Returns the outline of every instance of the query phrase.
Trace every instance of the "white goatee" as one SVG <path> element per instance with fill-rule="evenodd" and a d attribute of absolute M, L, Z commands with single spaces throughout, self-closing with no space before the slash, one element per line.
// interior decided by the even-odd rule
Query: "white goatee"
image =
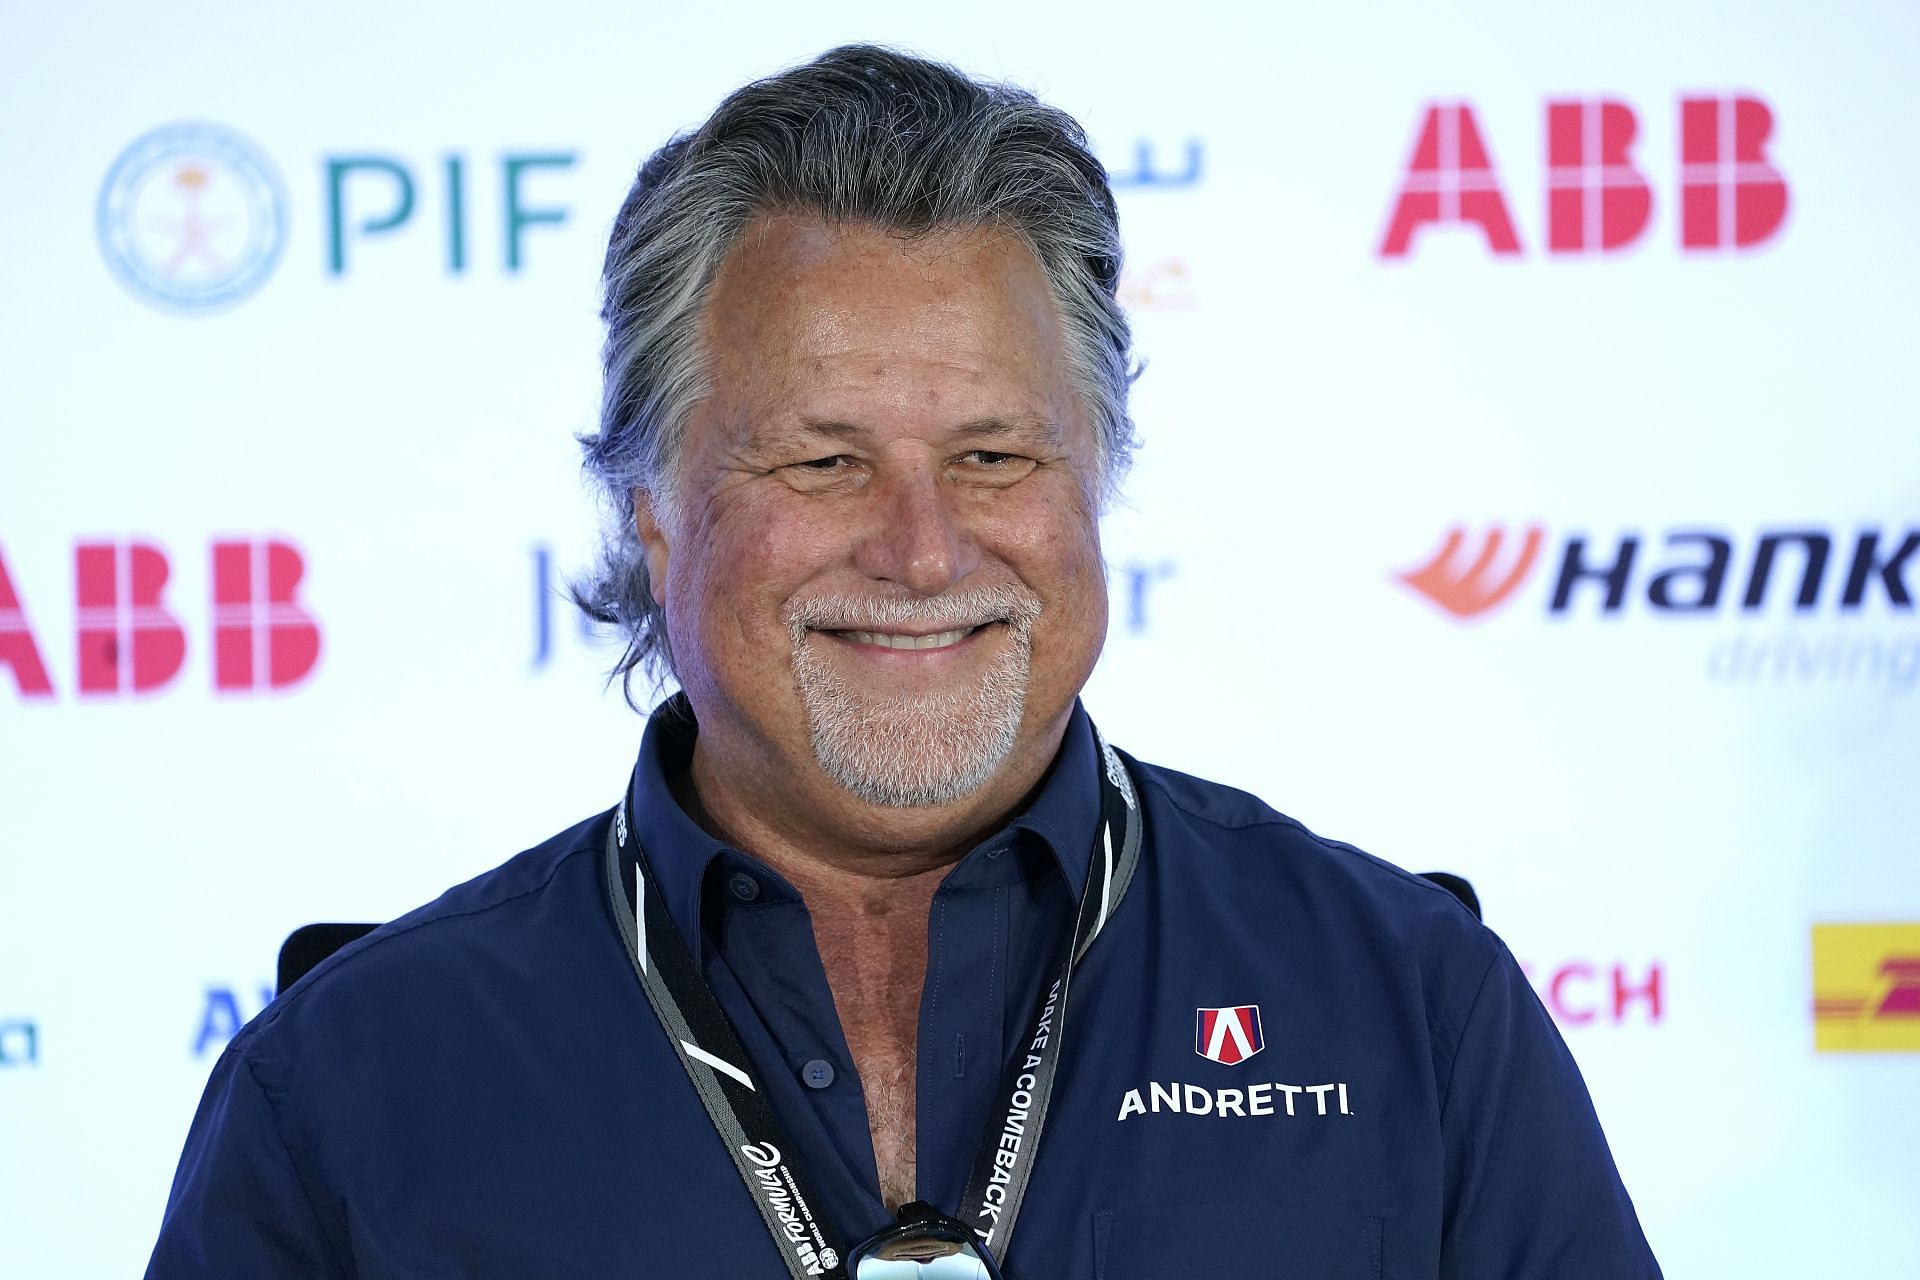
<path fill-rule="evenodd" d="M 809 722 L 812 747 L 824 772 L 862 801 L 889 807 L 934 806 L 958 801 L 985 783 L 1008 757 L 1016 742 L 1030 676 L 1032 627 L 1042 608 L 1037 597 L 1022 586 L 976 587 L 929 599 L 819 597 L 790 604 L 786 617 L 792 636 L 794 673 Z M 824 659 L 814 630 L 952 630 L 995 622 L 1006 624 L 1008 641 L 976 686 L 962 691 L 882 696 L 850 684 Z"/>

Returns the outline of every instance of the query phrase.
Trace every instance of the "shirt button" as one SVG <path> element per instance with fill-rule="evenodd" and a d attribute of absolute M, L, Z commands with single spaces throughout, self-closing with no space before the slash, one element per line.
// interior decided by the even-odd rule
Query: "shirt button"
<path fill-rule="evenodd" d="M 835 1072 L 831 1063 L 821 1059 L 813 1059 L 804 1064 L 801 1072 L 802 1082 L 814 1089 L 825 1089 L 833 1083 Z"/>
<path fill-rule="evenodd" d="M 756 880 L 751 876 L 743 872 L 736 872 L 729 879 L 729 887 L 734 896 L 741 901 L 749 902 L 754 900 L 759 896 L 760 888 Z"/>

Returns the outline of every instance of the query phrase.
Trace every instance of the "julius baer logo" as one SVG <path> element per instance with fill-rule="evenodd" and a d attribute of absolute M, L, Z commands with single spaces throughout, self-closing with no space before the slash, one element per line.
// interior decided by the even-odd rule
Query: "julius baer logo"
<path fill-rule="evenodd" d="M 1690 620 L 1715 627 L 1705 666 L 1709 679 L 1732 684 L 1847 682 L 1908 690 L 1920 679 L 1920 629 L 1914 626 L 1914 586 L 1920 575 L 1920 528 L 1904 524 L 1841 528 L 1812 524 L 1735 531 L 1696 526 L 1598 536 L 1583 532 L 1555 535 L 1537 523 L 1514 533 L 1497 525 L 1476 532 L 1454 525 L 1424 562 L 1393 574 L 1396 581 L 1449 618 L 1464 625 L 1537 609 L 1552 623 L 1586 619 L 1612 626 L 1629 617 L 1675 624 Z M 1775 624 L 1771 633 L 1755 630 L 1762 622 Z"/>
<path fill-rule="evenodd" d="M 1117 1120 L 1124 1122 L 1135 1116 L 1178 1115 L 1188 1117 L 1221 1117 L 1298 1119 L 1353 1115 L 1347 1081 L 1309 1082 L 1250 1081 L 1242 1071 L 1243 1084 L 1231 1086 L 1183 1081 L 1154 1081 L 1126 1091 L 1120 1101 Z M 1266 1048 L 1259 1005 L 1196 1008 L 1193 1048 L 1196 1055 L 1222 1067 L 1240 1067 Z"/>

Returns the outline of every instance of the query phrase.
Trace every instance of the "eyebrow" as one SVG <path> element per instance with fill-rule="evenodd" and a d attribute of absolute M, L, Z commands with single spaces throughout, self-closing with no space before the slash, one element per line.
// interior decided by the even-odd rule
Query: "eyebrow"
<path fill-rule="evenodd" d="M 960 437 L 979 438 L 1039 439 L 1051 444 L 1058 444 L 1062 434 L 1058 423 L 1050 418 L 1039 416 L 1022 416 L 1011 418 L 988 417 L 961 424 L 953 433 Z"/>
<path fill-rule="evenodd" d="M 951 428 L 949 434 L 956 439 L 994 439 L 1041 440 L 1050 444 L 1056 444 L 1062 436 L 1059 426 L 1052 418 L 1036 415 L 1019 415 L 1008 417 L 989 416 L 961 423 Z M 776 446 L 812 438 L 819 438 L 848 442 L 858 441 L 870 434 L 868 428 L 834 419 L 803 418 L 794 426 L 785 426 L 768 431 L 759 441 L 763 446 Z"/>

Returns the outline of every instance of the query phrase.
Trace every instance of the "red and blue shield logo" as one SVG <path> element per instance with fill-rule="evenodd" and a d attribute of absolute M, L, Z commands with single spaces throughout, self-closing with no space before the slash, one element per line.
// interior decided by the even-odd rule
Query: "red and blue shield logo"
<path fill-rule="evenodd" d="M 1256 1004 L 1218 1008 L 1197 1008 L 1195 1050 L 1200 1056 L 1225 1065 L 1234 1065 L 1249 1058 L 1265 1048 L 1259 1009 Z"/>

